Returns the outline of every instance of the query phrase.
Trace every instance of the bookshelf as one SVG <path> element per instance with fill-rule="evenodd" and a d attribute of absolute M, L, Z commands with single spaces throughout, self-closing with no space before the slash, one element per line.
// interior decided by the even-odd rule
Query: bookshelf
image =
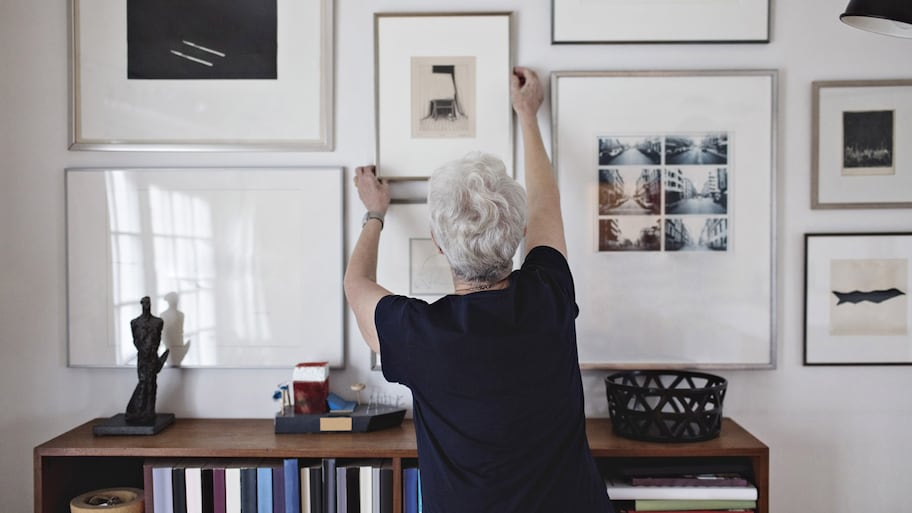
<path fill-rule="evenodd" d="M 105 419 L 89 421 L 34 448 L 34 513 L 57 513 L 69 510 L 69 500 L 90 490 L 114 487 L 143 487 L 143 462 L 158 458 L 189 458 L 202 460 L 252 458 L 321 458 L 354 459 L 377 458 L 391 461 L 393 470 L 393 511 L 402 512 L 402 468 L 418 457 L 413 423 L 407 419 L 398 428 L 362 433 L 275 434 L 273 419 L 178 419 L 178 421 L 156 436 L 93 436 L 92 426 Z M 610 419 L 587 419 L 587 430 L 593 455 L 602 462 L 623 461 L 628 458 L 688 458 L 697 460 L 745 462 L 753 472 L 752 478 L 758 489 L 758 513 L 769 513 L 769 448 L 730 418 L 724 418 L 719 438 L 703 442 L 672 444 L 640 442 L 618 437 L 612 433 Z"/>

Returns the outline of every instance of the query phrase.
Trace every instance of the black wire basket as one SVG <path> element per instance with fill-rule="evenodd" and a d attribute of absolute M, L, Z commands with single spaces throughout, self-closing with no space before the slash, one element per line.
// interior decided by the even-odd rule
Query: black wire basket
<path fill-rule="evenodd" d="M 652 442 L 691 442 L 709 440 L 720 435 L 723 402 L 728 382 L 720 376 L 698 372 L 661 370 L 643 371 L 628 371 L 611 374 L 605 378 L 609 412 L 614 432 L 621 437 Z"/>

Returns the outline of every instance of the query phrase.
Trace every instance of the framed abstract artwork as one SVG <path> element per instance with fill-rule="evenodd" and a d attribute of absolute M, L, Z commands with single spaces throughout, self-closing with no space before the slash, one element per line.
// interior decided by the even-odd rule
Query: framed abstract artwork
<path fill-rule="evenodd" d="M 556 72 L 552 74 L 553 158 L 561 192 L 570 266 L 574 273 L 580 313 L 577 326 L 581 366 L 587 368 L 769 368 L 775 366 L 775 124 L 777 72 L 768 70 L 748 71 L 604 72 Z"/>
<path fill-rule="evenodd" d="M 68 365 L 82 367 L 135 367 L 136 354 L 129 322 L 140 314 L 140 298 L 149 296 L 152 314 L 163 318 L 162 349 L 170 349 L 167 365 L 206 368 L 288 368 L 289 362 L 325 361 L 335 368 L 344 366 L 344 301 L 341 287 L 344 261 L 342 168 L 76 168 L 66 169 Z"/>
<path fill-rule="evenodd" d="M 812 108 L 812 171 L 811 204 L 813 209 L 864 208 L 912 208 L 912 153 L 908 149 L 912 143 L 912 79 L 902 80 L 831 81 L 817 81 L 812 84 L 813 97 Z"/>
<path fill-rule="evenodd" d="M 551 0 L 552 14 L 552 44 L 610 43 L 768 43 L 770 39 L 770 0 L 679 0 L 672 2 L 660 0 Z"/>
<path fill-rule="evenodd" d="M 805 256 L 805 302 L 804 365 L 912 365 L 912 304 L 908 297 L 912 275 L 912 233 L 809 233 L 804 236 Z"/>
<path fill-rule="evenodd" d="M 211 150 L 295 150 L 330 151 L 333 146 L 333 0 L 268 0 L 253 2 L 230 0 L 220 2 L 159 0 L 71 0 L 71 107 L 70 148 L 76 150 L 157 150 L 178 151 Z"/>
<path fill-rule="evenodd" d="M 376 158 L 378 173 L 389 179 L 424 179 L 445 162 L 459 158 L 472 151 L 491 153 L 503 159 L 509 172 L 513 174 L 513 128 L 510 98 L 511 54 L 511 13 L 406 14 L 377 13 L 374 19 L 375 40 Z"/>

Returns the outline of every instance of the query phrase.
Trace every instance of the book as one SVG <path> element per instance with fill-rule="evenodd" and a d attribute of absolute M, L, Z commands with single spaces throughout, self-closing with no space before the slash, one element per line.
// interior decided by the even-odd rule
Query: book
<path fill-rule="evenodd" d="M 189 464 L 184 470 L 185 488 L 185 495 L 186 509 L 187 513 L 202 513 L 202 497 L 201 468 L 197 465 Z"/>
<path fill-rule="evenodd" d="M 257 513 L 257 468 L 253 464 L 249 464 L 240 468 L 240 513 Z"/>
<path fill-rule="evenodd" d="M 286 513 L 285 508 L 285 495 L 284 462 L 280 461 L 275 461 L 270 464 L 272 471 L 272 513 Z M 297 476 L 297 472 L 293 475 Z M 294 505 L 298 505 L 297 501 Z"/>
<path fill-rule="evenodd" d="M 257 506 L 256 513 L 273 513 L 273 498 L 272 475 L 272 470 L 266 463 L 260 462 L 256 468 L 256 502 Z"/>
<path fill-rule="evenodd" d="M 299 460 L 296 458 L 287 458 L 283 460 L 283 497 L 284 513 L 301 513 L 301 485 Z"/>
<path fill-rule="evenodd" d="M 403 482 L 403 509 L 404 513 L 418 513 L 418 467 L 407 467 L 402 470 L 403 474 L 402 478 Z"/>
<path fill-rule="evenodd" d="M 172 492 L 172 476 L 170 463 L 162 462 L 156 462 L 152 467 L 152 487 L 153 503 L 157 505 L 155 508 L 158 513 L 173 513 Z"/>
<path fill-rule="evenodd" d="M 242 501 L 241 496 L 241 467 L 238 465 L 227 465 L 225 469 L 225 497 L 226 513 L 240 513 Z"/>
<path fill-rule="evenodd" d="M 327 513 L 338 513 L 336 501 L 336 462 L 335 458 L 323 458 L 323 489 L 324 511 Z"/>
<path fill-rule="evenodd" d="M 153 481 L 152 472 L 153 463 L 150 461 L 145 461 L 143 464 L 143 491 L 144 513 L 154 513 Z"/>
<path fill-rule="evenodd" d="M 671 476 L 652 476 L 630 477 L 631 484 L 637 486 L 747 486 L 750 482 L 740 474 L 728 473 L 706 473 L 702 474 L 694 474 Z"/>
<path fill-rule="evenodd" d="M 683 500 L 661 499 L 634 500 L 635 510 L 645 512 L 668 511 L 722 510 L 752 510 L 757 508 L 757 500 L 707 500 L 693 499 Z"/>
<path fill-rule="evenodd" d="M 219 466 L 215 466 L 212 470 L 212 479 L 213 491 L 212 495 L 213 499 L 213 513 L 227 513 L 226 490 L 226 468 Z"/>
<path fill-rule="evenodd" d="M 757 488 L 753 485 L 737 486 L 638 486 L 631 484 L 631 480 L 622 480 L 615 478 L 607 478 L 605 482 L 609 497 L 614 500 L 665 499 L 691 499 L 714 500 L 724 499 L 731 500 L 757 500 L 758 496 Z"/>
<path fill-rule="evenodd" d="M 183 462 L 177 462 L 171 467 L 172 477 L 172 495 L 173 513 L 187 513 L 186 492 L 186 488 L 185 467 Z"/>
<path fill-rule="evenodd" d="M 215 513 L 214 498 L 214 463 L 208 462 L 202 465 L 200 474 L 201 480 L 201 507 L 202 513 Z"/>
<path fill-rule="evenodd" d="M 360 513 L 360 485 L 359 481 L 360 471 L 360 465 L 356 463 L 347 462 L 338 464 L 336 468 L 336 509 L 337 513 Z"/>

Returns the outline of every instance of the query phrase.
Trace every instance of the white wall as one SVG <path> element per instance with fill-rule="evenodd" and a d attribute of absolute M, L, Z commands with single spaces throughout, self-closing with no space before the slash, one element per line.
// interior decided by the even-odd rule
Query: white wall
<path fill-rule="evenodd" d="M 546 0 L 462 0 L 433 3 L 437 10 L 514 10 L 517 62 L 545 73 L 556 70 L 736 69 L 771 68 L 780 70 L 778 152 L 778 369 L 721 373 L 730 380 L 725 411 L 771 447 L 771 511 L 825 511 L 836 513 L 865 510 L 897 511 L 908 506 L 908 462 L 912 457 L 912 402 L 908 397 L 912 376 L 909 367 L 802 367 L 803 233 L 814 231 L 912 230 L 912 211 L 810 211 L 809 204 L 811 81 L 826 79 L 912 78 L 912 42 L 860 32 L 836 21 L 846 0 L 796 0 L 773 2 L 772 43 L 757 45 L 638 45 L 550 46 L 550 3 Z M 426 10 L 430 2 L 419 0 L 336 0 L 336 151 L 329 153 L 171 153 L 71 152 L 67 150 L 68 20 L 65 0 L 1 0 L 0 7 L 0 340 L 0 490 L 6 512 L 32 510 L 32 447 L 81 422 L 121 412 L 135 383 L 135 371 L 66 368 L 64 167 L 76 166 L 343 165 L 347 170 L 369 161 L 373 153 L 372 12 Z M 159 411 L 173 411 L 180 417 L 271 417 L 275 407 L 270 397 L 276 384 L 287 379 L 291 371 L 166 370 L 160 376 Z M 369 356 L 349 317 L 348 368 L 332 374 L 333 389 L 345 394 L 351 382 L 363 381 L 407 402 L 407 390 L 384 383 L 379 373 L 369 371 Z M 601 372 L 586 372 L 585 383 L 589 416 L 607 416 Z M 347 199 L 349 248 L 358 228 L 361 210 L 351 189 Z"/>

